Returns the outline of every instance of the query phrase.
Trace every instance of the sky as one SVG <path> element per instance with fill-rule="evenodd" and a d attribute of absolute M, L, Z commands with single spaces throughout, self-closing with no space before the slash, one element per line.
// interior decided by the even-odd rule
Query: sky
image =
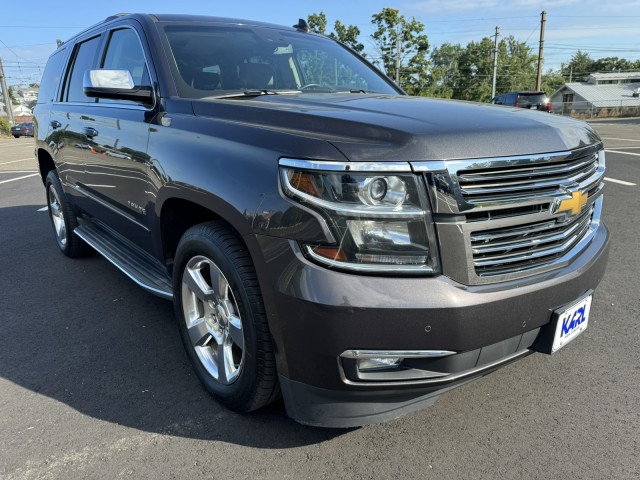
<path fill-rule="evenodd" d="M 289 26 L 312 13 L 325 12 L 330 28 L 336 20 L 359 27 L 365 50 L 373 53 L 371 16 L 386 7 L 398 9 L 408 19 L 414 17 L 424 24 L 432 49 L 446 42 L 465 44 L 493 35 L 498 25 L 501 37 L 511 35 L 528 44 L 537 55 L 541 12 L 547 12 L 543 69 L 560 69 L 562 62 L 568 62 L 577 50 L 589 53 L 593 59 L 612 56 L 635 60 L 640 58 L 640 0 L 562 0 L 548 1 L 526 0 L 417 0 L 386 1 L 374 0 L 277 1 L 251 0 L 221 2 L 212 0 L 150 1 L 139 0 L 92 2 L 31 0 L 24 2 L 5 0 L 6 5 L 0 18 L 0 54 L 9 86 L 39 82 L 47 58 L 56 49 L 56 39 L 64 40 L 115 13 L 124 12 L 201 14 L 263 21 Z"/>

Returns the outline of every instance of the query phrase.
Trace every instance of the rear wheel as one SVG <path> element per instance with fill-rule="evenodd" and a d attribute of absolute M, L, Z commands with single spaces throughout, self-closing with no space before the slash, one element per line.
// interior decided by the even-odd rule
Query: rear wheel
<path fill-rule="evenodd" d="M 185 233 L 179 244 L 174 265 L 174 304 L 183 342 L 199 378 L 207 390 L 225 405 L 236 411 L 247 412 L 264 406 L 277 397 L 279 390 L 272 341 L 254 268 L 247 250 L 234 234 L 230 232 L 222 222 L 212 222 L 194 226 Z"/>
<path fill-rule="evenodd" d="M 67 256 L 73 258 L 86 254 L 88 247 L 86 243 L 76 235 L 73 235 L 73 231 L 78 225 L 77 218 L 70 203 L 68 201 L 62 187 L 56 171 L 52 169 L 47 175 L 45 184 L 47 195 L 47 203 L 49 216 L 52 224 L 57 243 L 61 251 Z"/>

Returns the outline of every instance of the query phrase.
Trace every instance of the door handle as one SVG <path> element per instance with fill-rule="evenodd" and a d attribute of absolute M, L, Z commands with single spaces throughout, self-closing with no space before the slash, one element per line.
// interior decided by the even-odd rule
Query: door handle
<path fill-rule="evenodd" d="M 85 135 L 89 138 L 92 138 L 98 136 L 99 132 L 95 129 L 91 127 L 85 127 L 84 130 Z"/>
<path fill-rule="evenodd" d="M 61 127 L 61 123 L 59 121 L 55 120 L 54 120 L 50 122 L 50 126 L 54 129 L 60 128 Z"/>

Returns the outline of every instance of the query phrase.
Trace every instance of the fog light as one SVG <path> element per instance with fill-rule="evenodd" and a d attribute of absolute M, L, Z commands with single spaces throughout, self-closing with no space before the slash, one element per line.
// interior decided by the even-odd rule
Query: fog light
<path fill-rule="evenodd" d="M 395 368 L 399 367 L 403 359 L 402 357 L 371 357 L 373 358 L 358 359 L 357 367 L 359 371 L 366 371 L 382 369 Z"/>

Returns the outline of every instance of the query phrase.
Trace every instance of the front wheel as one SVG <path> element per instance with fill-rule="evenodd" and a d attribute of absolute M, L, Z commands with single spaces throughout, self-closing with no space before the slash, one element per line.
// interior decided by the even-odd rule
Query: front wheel
<path fill-rule="evenodd" d="M 207 390 L 215 396 L 219 401 L 235 411 L 246 412 L 257 409 L 271 402 L 279 393 L 273 346 L 255 270 L 248 252 L 236 236 L 221 222 L 209 222 L 192 227 L 184 235 L 179 244 L 174 265 L 173 281 L 175 314 L 178 320 L 183 342 L 199 378 Z"/>

